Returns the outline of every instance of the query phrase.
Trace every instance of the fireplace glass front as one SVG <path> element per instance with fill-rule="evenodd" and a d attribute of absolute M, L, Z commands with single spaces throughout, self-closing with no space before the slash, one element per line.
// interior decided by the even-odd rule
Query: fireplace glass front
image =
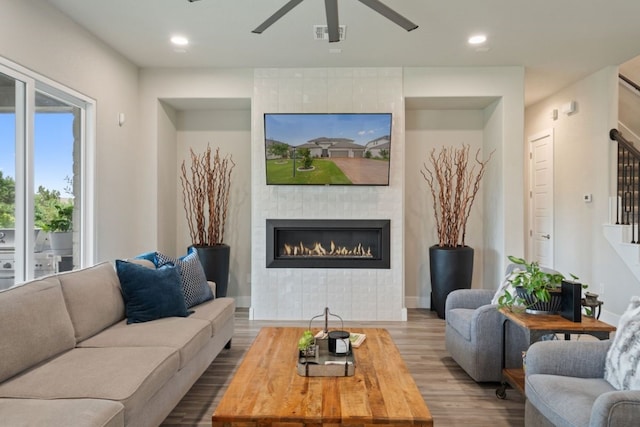
<path fill-rule="evenodd" d="M 390 220 L 301 220 L 297 219 L 275 220 L 267 219 L 267 268 L 375 268 L 386 269 L 390 268 L 389 240 L 390 232 Z"/>

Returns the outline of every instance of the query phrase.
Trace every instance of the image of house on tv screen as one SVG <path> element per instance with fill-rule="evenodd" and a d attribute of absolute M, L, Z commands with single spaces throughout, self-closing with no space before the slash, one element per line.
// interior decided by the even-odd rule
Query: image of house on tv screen
<path fill-rule="evenodd" d="M 265 137 L 266 183 L 272 185 L 389 185 L 389 172 L 392 117 L 390 113 L 346 114 L 275 114 L 264 115 Z"/>

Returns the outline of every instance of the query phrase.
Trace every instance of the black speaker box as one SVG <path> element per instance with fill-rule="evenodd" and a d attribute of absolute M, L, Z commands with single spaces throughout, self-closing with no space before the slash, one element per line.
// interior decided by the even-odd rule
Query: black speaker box
<path fill-rule="evenodd" d="M 562 290 L 560 315 L 569 320 L 575 322 L 581 322 L 582 308 L 581 304 L 582 284 L 578 282 L 563 280 L 561 284 L 561 292 Z"/>

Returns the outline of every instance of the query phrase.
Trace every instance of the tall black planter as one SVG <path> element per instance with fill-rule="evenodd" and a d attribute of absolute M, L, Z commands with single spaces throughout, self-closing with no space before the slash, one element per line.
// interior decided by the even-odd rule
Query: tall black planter
<path fill-rule="evenodd" d="M 224 244 L 209 246 L 192 246 L 197 251 L 200 262 L 202 264 L 207 280 L 212 281 L 216 283 L 216 297 L 225 297 L 227 293 L 229 271 L 230 251 L 230 247 Z"/>
<path fill-rule="evenodd" d="M 474 253 L 473 248 L 467 246 L 453 247 L 442 247 L 435 245 L 429 248 L 430 270 L 431 285 L 432 289 L 431 298 L 431 309 L 435 309 L 439 318 L 445 319 L 445 302 L 449 293 L 457 289 L 468 289 L 471 287 L 473 268 L 473 257 Z"/>

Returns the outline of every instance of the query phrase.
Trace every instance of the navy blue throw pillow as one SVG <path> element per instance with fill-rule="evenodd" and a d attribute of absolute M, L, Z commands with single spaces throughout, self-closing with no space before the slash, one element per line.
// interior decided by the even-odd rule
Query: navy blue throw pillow
<path fill-rule="evenodd" d="M 116 269 L 120 282 L 124 299 L 127 320 L 127 324 L 144 322 L 166 317 L 186 317 L 190 314 L 187 310 L 181 284 L 181 277 L 177 268 L 172 265 L 166 265 L 156 269 L 152 269 L 132 263 L 116 259 Z"/>

